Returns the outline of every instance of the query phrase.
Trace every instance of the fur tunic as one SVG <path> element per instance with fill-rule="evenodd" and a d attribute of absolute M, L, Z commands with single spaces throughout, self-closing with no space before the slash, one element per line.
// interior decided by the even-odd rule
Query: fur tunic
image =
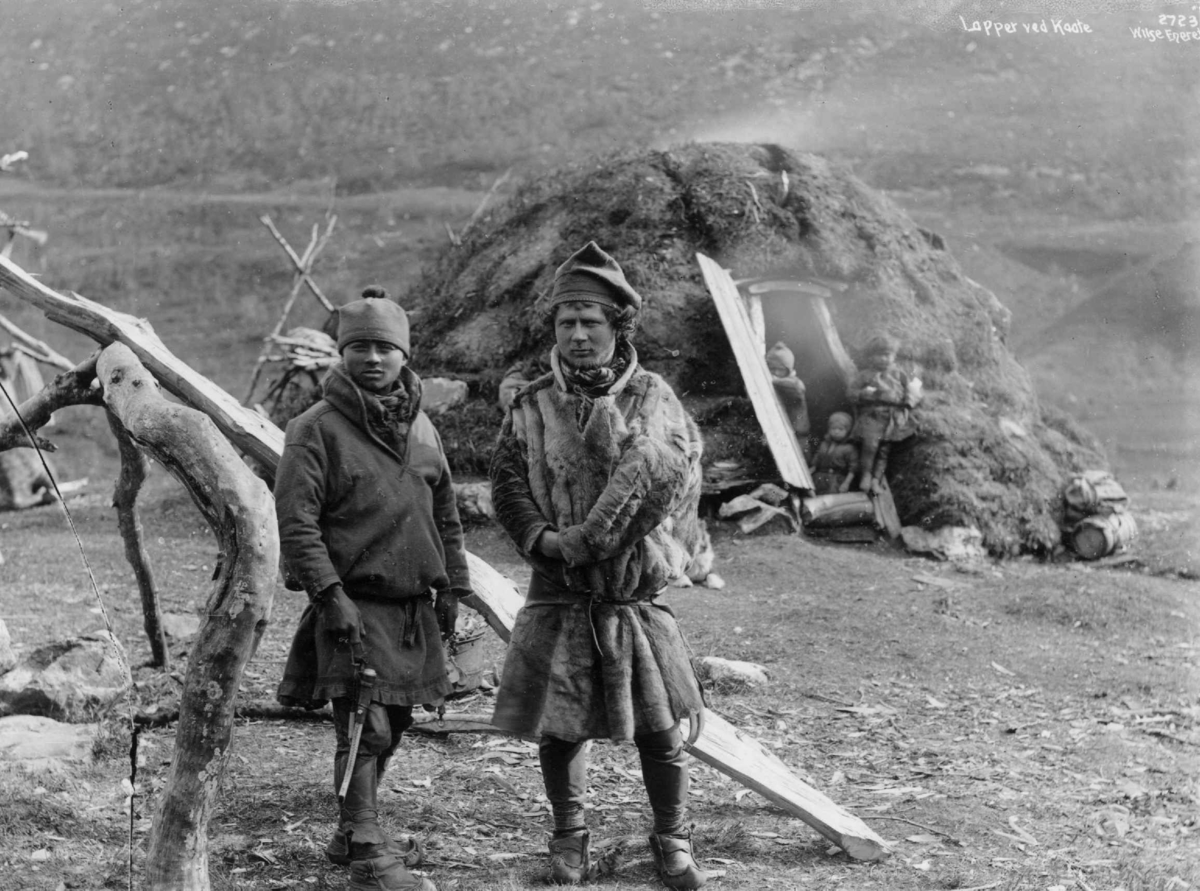
<path fill-rule="evenodd" d="M 711 565 L 711 547 L 699 514 L 701 440 L 695 424 L 662 378 L 637 366 L 636 356 L 604 396 L 588 397 L 568 390 L 554 351 L 551 371 L 519 392 L 502 429 L 490 468 L 497 518 L 534 570 L 529 596 L 514 625 L 493 722 L 511 733 L 575 740 L 598 737 L 626 739 L 667 728 L 703 706 L 685 645 L 670 610 L 653 600 L 671 580 L 687 575 L 703 579 Z M 535 543 L 546 528 L 558 531 L 565 561 L 550 560 L 535 552 Z"/>

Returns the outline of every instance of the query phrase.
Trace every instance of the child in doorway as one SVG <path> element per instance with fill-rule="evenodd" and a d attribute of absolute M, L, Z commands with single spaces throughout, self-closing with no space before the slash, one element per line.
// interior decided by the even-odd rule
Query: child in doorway
<path fill-rule="evenodd" d="M 803 382 L 796 374 L 794 368 L 795 361 L 793 352 L 782 342 L 778 342 L 766 352 L 766 363 L 771 375 L 776 395 L 786 414 L 806 460 L 809 458 L 811 452 L 809 438 L 811 428 L 807 405 L 806 388 Z"/>
<path fill-rule="evenodd" d="M 848 413 L 836 412 L 829 416 L 826 434 L 817 448 L 813 462 L 813 476 L 815 493 L 819 495 L 848 492 L 855 479 L 859 468 L 859 450 L 857 445 L 849 441 L 853 421 Z"/>
<path fill-rule="evenodd" d="M 909 376 L 895 364 L 899 346 L 898 341 L 888 333 L 877 333 L 869 339 L 864 351 L 866 367 L 855 374 L 848 389 L 848 397 L 855 407 L 855 421 L 850 436 L 859 440 L 859 489 L 872 494 L 878 489 L 884 477 L 891 443 L 905 439 L 913 433 L 910 411 L 921 400 L 921 383 L 919 378 Z"/>

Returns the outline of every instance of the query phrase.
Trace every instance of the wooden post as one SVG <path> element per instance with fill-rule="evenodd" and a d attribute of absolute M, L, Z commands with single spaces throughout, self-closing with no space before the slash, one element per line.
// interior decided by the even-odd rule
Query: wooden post
<path fill-rule="evenodd" d="M 252 473 L 211 420 L 199 411 L 166 401 L 153 378 L 129 348 L 117 343 L 102 351 L 97 367 L 106 405 L 140 447 L 147 450 L 183 483 L 219 540 L 218 569 L 203 621 L 190 655 L 182 698 L 173 759 L 147 842 L 147 888 L 158 891 L 208 891 L 207 826 L 227 759 L 232 732 L 235 700 L 245 669 L 265 627 L 278 571 L 279 545 L 272 498 L 266 484 Z"/>

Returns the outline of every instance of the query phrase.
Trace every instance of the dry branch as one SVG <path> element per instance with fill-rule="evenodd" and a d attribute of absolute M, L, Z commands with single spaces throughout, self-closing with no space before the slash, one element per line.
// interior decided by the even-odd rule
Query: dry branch
<path fill-rule="evenodd" d="M 133 569 L 141 600 L 143 612 L 143 624 L 151 649 L 153 666 L 170 670 L 170 655 L 163 623 L 160 602 L 154 580 L 149 557 L 143 543 L 143 528 L 136 507 L 137 497 L 148 474 L 149 462 L 116 416 L 107 412 L 108 423 L 117 441 L 121 462 L 112 502 L 117 512 L 118 527 L 123 540 L 127 559 Z"/>
<path fill-rule="evenodd" d="M 326 228 L 323 235 L 315 223 L 309 243 L 299 259 L 299 265 L 295 273 L 293 285 L 280 316 L 272 330 L 265 340 L 266 344 L 256 362 L 251 381 L 243 404 L 250 405 L 253 394 L 265 364 L 268 360 L 271 342 L 279 336 L 293 307 L 301 289 L 307 282 L 311 284 L 311 271 L 313 262 L 330 238 L 337 219 L 335 215 L 329 217 Z M 268 216 L 261 218 L 291 257 L 295 258 L 294 252 L 270 221 Z"/>
<path fill-rule="evenodd" d="M 304 284 L 328 312 L 334 312 L 335 308 L 312 279 L 305 267 L 301 259 L 280 233 L 269 216 L 265 215 L 259 219 L 268 229 L 276 240 L 284 249 L 296 268 L 302 276 Z M 331 232 L 335 216 L 330 218 L 327 231 Z"/>
<path fill-rule="evenodd" d="M 73 362 L 60 354 L 44 342 L 33 337 L 2 315 L 0 315 L 0 328 L 13 337 L 15 346 L 25 347 L 26 354 L 37 360 L 65 371 L 71 370 L 74 366 Z"/>
<path fill-rule="evenodd" d="M 186 403 L 206 412 L 229 439 L 265 466 L 274 467 L 282 450 L 284 433 L 256 412 L 242 406 L 230 395 L 173 355 L 162 343 L 146 321 L 110 309 L 77 294 L 65 295 L 48 288 L 9 260 L 0 257 L 0 285 L 17 297 L 41 309 L 47 318 L 92 338 L 103 346 L 117 342 L 127 345 L 163 387 Z"/>
<path fill-rule="evenodd" d="M 147 887 L 154 890 L 208 891 L 207 855 L 207 827 L 229 751 L 235 700 L 245 669 L 265 627 L 277 576 L 279 549 L 272 498 L 265 484 L 250 471 L 209 417 L 194 409 L 168 402 L 131 349 L 116 343 L 102 351 L 97 367 L 106 404 L 136 444 L 149 452 L 185 486 L 219 541 L 218 569 L 205 611 L 206 618 L 191 650 L 182 698 L 173 760 L 147 843 Z"/>

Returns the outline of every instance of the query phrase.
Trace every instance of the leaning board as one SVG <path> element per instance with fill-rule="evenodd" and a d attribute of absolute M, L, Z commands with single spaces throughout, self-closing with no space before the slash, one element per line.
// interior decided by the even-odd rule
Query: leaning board
<path fill-rule="evenodd" d="M 753 331 L 747 311 L 735 284 L 728 272 L 713 260 L 698 252 L 696 257 L 706 284 L 716 306 L 760 425 L 782 480 L 790 486 L 811 491 L 814 486 L 800 447 L 790 423 L 776 396 L 763 352 Z"/>

